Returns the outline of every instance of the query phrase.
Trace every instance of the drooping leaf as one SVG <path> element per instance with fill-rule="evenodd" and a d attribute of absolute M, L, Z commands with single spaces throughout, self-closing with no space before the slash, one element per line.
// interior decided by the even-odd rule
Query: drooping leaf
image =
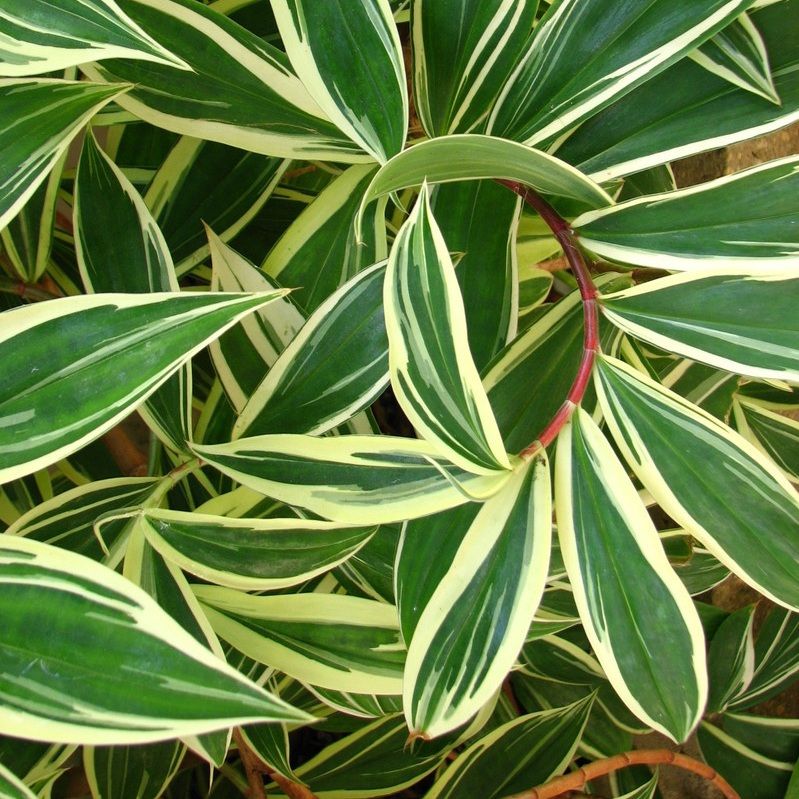
<path fill-rule="evenodd" d="M 603 312 L 614 325 L 648 343 L 724 370 L 757 378 L 799 383 L 799 326 L 794 309 L 799 297 L 799 278 L 786 269 L 778 272 L 760 271 L 756 268 L 715 269 L 670 276 L 649 282 L 635 288 L 604 296 L 600 301 Z M 770 309 L 766 318 L 757 312 L 764 307 Z"/>
<path fill-rule="evenodd" d="M 250 722 L 272 720 L 306 721 L 307 716 L 268 694 L 215 657 L 169 617 L 152 599 L 119 575 L 82 556 L 24 538 L 3 536 L 0 546 L 0 597 L 4 622 L 0 643 L 2 665 L 0 727 L 4 733 L 23 730 L 29 739 L 106 745 L 148 742 Z"/>
<path fill-rule="evenodd" d="M 538 0 L 467 0 L 414 0 L 411 5 L 414 76 L 414 96 L 417 112 L 426 131 L 431 137 L 457 133 L 482 132 L 491 106 L 527 39 L 534 23 Z"/>
<path fill-rule="evenodd" d="M 233 438 L 273 432 L 321 434 L 345 422 L 378 397 L 388 383 L 388 347 L 383 310 L 383 286 L 386 263 L 379 263 L 357 274 L 320 305 L 277 359 L 242 409 L 233 429 Z"/>
<path fill-rule="evenodd" d="M 71 141 L 90 118 L 106 104 L 127 90 L 127 86 L 115 84 L 107 85 L 58 80 L 0 79 L 0 106 L 3 110 L 0 119 L 0 151 L 4 152 L 0 166 L 0 230 L 12 220 L 43 182 L 67 149 Z"/>
<path fill-rule="evenodd" d="M 799 502 L 794 489 L 770 461 L 720 421 L 619 361 L 603 356 L 598 361 L 596 386 L 605 417 L 615 440 L 631 467 L 665 512 L 701 542 L 719 560 L 767 596 L 788 607 L 799 607 Z"/>
<path fill-rule="evenodd" d="M 291 767 L 289 760 L 289 741 L 287 729 L 285 724 L 259 724 L 245 726 L 240 730 L 248 745 L 269 768 L 292 780 L 296 780 L 296 776 Z"/>
<path fill-rule="evenodd" d="M 193 0 L 117 0 L 123 11 L 191 69 L 179 71 L 167 66 L 117 58 L 81 67 L 93 80 L 126 81 L 135 85 L 122 106 L 140 119 L 171 131 L 234 146 L 257 153 L 280 157 L 319 158 L 347 162 L 369 159 L 358 147 L 346 140 L 324 115 L 290 67 L 285 54 L 221 14 Z"/>
<path fill-rule="evenodd" d="M 108 747 L 100 746 L 83 748 L 83 764 L 93 799 L 105 799 L 110 796 L 116 799 L 159 799 L 177 772 L 186 749 L 180 741 L 168 741 L 149 745 Z"/>
<path fill-rule="evenodd" d="M 465 313 L 453 266 L 446 245 L 430 208 L 428 191 L 424 186 L 416 206 L 395 239 L 386 273 L 384 300 L 391 380 L 395 395 L 409 419 L 423 437 L 461 468 L 481 475 L 511 468 L 499 431 L 468 346 Z"/>
<path fill-rule="evenodd" d="M 106 294 L 63 298 L 4 312 L 0 343 L 0 355 L 6 374 L 0 394 L 0 412 L 4 421 L 0 429 L 0 483 L 15 479 L 59 460 L 102 434 L 157 389 L 184 361 L 249 312 L 280 295 L 183 294 L 177 293 L 140 295 Z"/>
<path fill-rule="evenodd" d="M 637 717 L 678 741 L 686 739 L 700 717 L 708 695 L 703 632 L 687 591 L 671 570 L 656 531 L 628 476 L 602 433 L 586 412 L 579 408 L 559 436 L 556 465 L 556 509 L 561 550 L 583 624 L 592 647 L 614 689 Z M 664 642 L 661 632 L 669 629 L 668 643 Z"/>
<path fill-rule="evenodd" d="M 611 14 L 605 0 L 560 0 L 553 4 L 536 27 L 532 39 L 508 80 L 490 116 L 488 129 L 490 133 L 530 144 L 548 143 L 678 60 L 698 44 L 722 28 L 750 5 L 749 0 L 706 0 L 682 3 L 678 8 L 669 0 L 642 5 L 631 0 L 615 3 Z"/>
<path fill-rule="evenodd" d="M 298 680 L 337 690 L 385 694 L 401 693 L 405 650 L 399 638 L 397 616 L 394 608 L 384 603 L 349 596 L 313 593 L 266 596 L 254 596 L 226 588 L 198 585 L 194 589 L 218 635 L 248 657 L 282 671 Z"/>
<path fill-rule="evenodd" d="M 780 99 L 776 92 L 770 70 L 767 53 L 762 37 L 747 14 L 743 13 L 736 19 L 690 55 L 692 59 L 711 72 L 740 87 L 779 105 Z"/>
<path fill-rule="evenodd" d="M 315 0 L 270 0 L 277 24 L 290 61 L 309 93 L 328 117 L 352 140 L 381 163 L 402 150 L 408 125 L 408 100 L 401 42 L 387 0 L 330 0 L 320 3 Z"/>
<path fill-rule="evenodd" d="M 708 655 L 708 668 L 710 687 L 707 711 L 714 713 L 722 713 L 730 703 L 746 690 L 753 677 L 755 661 L 753 638 L 754 606 L 752 605 L 735 612 L 722 622 L 712 639 Z"/>
<path fill-rule="evenodd" d="M 411 732 L 435 738 L 466 722 L 496 691 L 512 665 L 524 641 L 534 613 L 543 592 L 547 572 L 551 525 L 551 498 L 548 463 L 543 455 L 518 468 L 501 491 L 488 500 L 471 522 L 444 575 L 421 612 L 409 644 L 403 695 L 406 719 Z"/>
<path fill-rule="evenodd" d="M 18 77 L 52 72 L 89 61 L 95 61 L 106 58 L 123 57 L 155 62 L 182 69 L 188 68 L 184 62 L 164 48 L 126 15 L 113 0 L 66 0 L 55 5 L 45 0 L 6 0 L 0 12 L 0 33 L 4 42 L 0 54 L 0 76 Z"/>
<path fill-rule="evenodd" d="M 617 205 L 608 211 L 591 211 L 575 219 L 573 224 L 583 246 L 605 258 L 661 269 L 677 270 L 746 267 L 750 273 L 765 269 L 799 264 L 799 237 L 796 233 L 798 215 L 794 200 L 799 184 L 799 156 L 790 156 L 703 184 L 658 195 L 637 198 Z"/>
<path fill-rule="evenodd" d="M 333 523 L 298 519 L 237 519 L 161 509 L 148 509 L 142 517 L 145 535 L 154 548 L 165 558 L 191 573 L 215 584 L 248 590 L 272 590 L 302 583 L 332 568 L 358 550 L 374 532 L 374 527 L 342 527 Z"/>
<path fill-rule="evenodd" d="M 194 449 L 202 459 L 245 486 L 286 503 L 305 508 L 325 518 L 349 524 L 384 524 L 422 516 L 462 504 L 471 496 L 483 498 L 498 490 L 508 477 L 509 471 L 487 475 L 473 475 L 444 460 L 435 448 L 423 441 L 389 436 L 344 436 L 325 438 L 297 435 L 266 435 L 219 445 L 195 445 Z"/>
<path fill-rule="evenodd" d="M 787 416 L 771 411 L 740 396 L 735 402 L 734 411 L 737 431 L 776 463 L 793 482 L 799 482 L 799 422 Z"/>

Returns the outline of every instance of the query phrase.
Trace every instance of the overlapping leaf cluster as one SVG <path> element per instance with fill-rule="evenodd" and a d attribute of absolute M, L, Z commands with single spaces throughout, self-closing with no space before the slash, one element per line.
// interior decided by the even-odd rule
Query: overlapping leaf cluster
<path fill-rule="evenodd" d="M 188 797 L 202 779 L 186 749 L 222 768 L 234 726 L 280 782 L 306 783 L 319 797 L 379 797 L 416 785 L 427 797 L 503 797 L 546 782 L 579 757 L 599 758 L 632 749 L 633 735 L 655 729 L 681 742 L 697 727 L 705 757 L 749 799 L 784 796 L 799 753 L 799 727 L 745 711 L 789 685 L 799 669 L 799 425 L 784 413 L 799 408 L 799 157 L 793 156 L 688 189 L 676 188 L 669 162 L 777 129 L 799 118 L 799 2 L 742 0 L 350 0 L 5 0 L 0 9 L 0 303 L 0 520 L 0 794 L 15 797 L 48 796 L 80 751 L 93 797 Z M 752 608 L 726 615 L 695 599 L 732 572 L 777 604 L 755 639 Z M 336 733 L 335 741 L 298 767 L 288 733 L 301 727 Z M 615 796 L 653 797 L 658 778 L 633 770 L 612 780 Z M 214 796 L 236 795 L 238 778 L 226 765 L 214 780 Z M 138 445 L 121 422 L 136 408 L 151 433 Z"/>

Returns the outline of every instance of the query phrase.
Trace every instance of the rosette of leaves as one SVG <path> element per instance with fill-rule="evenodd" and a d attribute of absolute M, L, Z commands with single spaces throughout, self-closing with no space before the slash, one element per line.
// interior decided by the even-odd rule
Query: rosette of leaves
<path fill-rule="evenodd" d="M 687 189 L 676 188 L 669 162 L 779 129 L 799 117 L 799 4 L 794 0 L 479 0 L 214 0 L 6 0 L 0 9 L 0 303 L 0 521 L 0 792 L 7 796 L 182 797 L 207 794 L 210 761 L 214 796 L 263 795 L 263 771 L 289 796 L 368 797 L 411 790 L 431 797 L 506 796 L 543 785 L 575 764 L 632 750 L 634 734 L 655 729 L 681 742 L 697 728 L 708 763 L 734 782 L 742 760 L 763 772 L 736 787 L 746 797 L 792 795 L 796 726 L 746 712 L 792 680 L 798 664 L 794 612 L 799 606 L 799 427 L 784 412 L 799 407 L 799 157 L 789 157 Z M 754 643 L 749 610 L 723 620 L 693 599 L 732 572 L 777 604 Z M 613 796 L 652 797 L 658 776 L 634 769 L 611 778 Z M 135 410 L 150 432 L 142 444 L 120 423 Z"/>

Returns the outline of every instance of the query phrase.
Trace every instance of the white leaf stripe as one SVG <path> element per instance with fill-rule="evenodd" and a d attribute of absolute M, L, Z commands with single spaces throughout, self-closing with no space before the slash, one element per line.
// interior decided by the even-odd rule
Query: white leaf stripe
<path fill-rule="evenodd" d="M 512 665 L 523 643 L 546 582 L 551 530 L 551 499 L 548 466 L 545 456 L 519 466 L 503 489 L 483 505 L 462 541 L 449 567 L 422 611 L 409 646 L 403 697 L 406 717 L 410 731 L 434 738 L 465 723 L 494 693 Z"/>
<path fill-rule="evenodd" d="M 697 539 L 728 568 L 779 604 L 791 608 L 799 606 L 799 554 L 794 534 L 799 525 L 799 501 L 791 484 L 762 453 L 714 417 L 621 362 L 603 355 L 598 362 L 595 384 L 603 412 L 615 440 L 631 467 L 665 512 Z M 697 464 L 715 463 L 717 468 L 710 471 Z M 770 535 L 764 539 L 763 529 L 769 529 Z M 677 440 L 683 444 L 675 449 Z"/>
<path fill-rule="evenodd" d="M 5 0 L 0 13 L 0 32 L 2 39 L 0 46 L 0 75 L 14 77 L 58 71 L 85 62 L 109 58 L 132 58 L 161 63 L 181 69 L 190 68 L 182 60 L 164 48 L 126 15 L 113 0 L 61 0 L 56 4 L 42 0 Z"/>
<path fill-rule="evenodd" d="M 782 414 L 776 413 L 748 400 L 739 395 L 732 406 L 737 430 L 751 443 L 779 466 L 793 482 L 799 482 L 799 421 Z"/>
<path fill-rule="evenodd" d="M 629 478 L 605 438 L 588 413 L 579 408 L 559 437 L 556 464 L 556 504 L 561 551 L 584 627 L 596 655 L 614 689 L 634 714 L 651 726 L 677 740 L 684 740 L 701 717 L 708 691 L 703 630 L 691 598 L 671 568 L 649 516 Z M 670 642 L 666 650 L 660 631 L 666 625 L 670 631 Z"/>
<path fill-rule="evenodd" d="M 28 739 L 91 744 L 141 743 L 262 720 L 282 719 L 304 721 L 308 717 L 260 689 L 195 641 L 146 594 L 116 573 L 79 555 L 23 538 L 6 537 L 0 545 L 0 593 L 5 621 L 0 652 L 3 660 L 3 705 L 0 709 L 0 730 L 13 735 L 23 728 Z M 65 651 L 62 637 L 50 635 L 51 626 L 41 620 L 51 618 L 56 605 L 77 635 L 90 624 L 95 635 L 88 635 L 81 653 Z M 158 683 L 152 679 L 155 661 L 162 670 Z M 47 666 L 53 659 L 61 661 L 51 672 Z M 204 702 L 196 703 L 197 691 L 203 692 Z M 20 603 L 19 596 L 29 596 L 30 602 Z"/>
<path fill-rule="evenodd" d="M 464 307 L 451 259 L 430 207 L 428 191 L 425 184 L 413 211 L 397 236 L 391 254 L 385 281 L 384 304 L 389 346 L 389 365 L 392 384 L 399 403 L 421 435 L 463 469 L 484 475 L 510 466 L 499 430 L 469 349 Z"/>
<path fill-rule="evenodd" d="M 0 763 L 0 799 L 37 799 L 36 795 L 8 768 L 4 764 Z"/>

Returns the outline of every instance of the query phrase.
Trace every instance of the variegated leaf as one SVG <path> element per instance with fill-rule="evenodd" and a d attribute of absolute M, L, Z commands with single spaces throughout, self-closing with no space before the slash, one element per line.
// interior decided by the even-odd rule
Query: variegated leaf
<path fill-rule="evenodd" d="M 689 594 L 670 568 L 656 531 L 628 476 L 605 438 L 588 413 L 579 407 L 558 438 L 556 469 L 556 509 L 561 550 L 583 624 L 594 651 L 616 692 L 639 719 L 679 741 L 685 740 L 701 716 L 707 697 L 704 634 Z M 668 643 L 662 637 L 663 629 L 669 629 Z"/>
<path fill-rule="evenodd" d="M 730 703 L 746 690 L 753 677 L 755 664 L 755 655 L 753 637 L 753 627 L 755 606 L 751 605 L 732 613 L 719 627 L 712 639 L 708 654 L 708 668 L 710 687 L 707 711 L 713 713 L 720 713 L 725 711 Z"/>
<path fill-rule="evenodd" d="M 94 80 L 131 82 L 135 87 L 120 104 L 140 119 L 178 133 L 227 144 L 253 152 L 280 157 L 317 158 L 346 162 L 370 159 L 358 147 L 346 140 L 324 115 L 290 67 L 285 54 L 221 14 L 193 0 L 118 0 L 121 9 L 137 24 L 146 30 L 164 47 L 191 67 L 187 71 L 125 59 L 113 59 L 81 67 Z"/>
<path fill-rule="evenodd" d="M 751 4 L 751 0 L 684 0 L 677 9 L 673 0 L 644 4 L 630 0 L 616 3 L 611 15 L 604 0 L 557 0 L 537 26 L 524 56 L 520 59 L 498 99 L 489 119 L 488 132 L 529 144 L 548 143 L 678 60 L 693 48 L 725 26 Z"/>
<path fill-rule="evenodd" d="M 547 572 L 551 527 L 551 496 L 547 461 L 544 455 L 519 467 L 502 490 L 486 502 L 469 526 L 447 570 L 422 610 L 409 644 L 403 695 L 406 719 L 413 735 L 438 737 L 464 723 L 484 705 L 501 684 L 523 644 L 534 613 L 543 592 Z"/>
<path fill-rule="evenodd" d="M 320 3 L 315 0 L 271 0 L 278 28 L 288 56 L 298 76 L 325 114 L 351 139 L 381 163 L 402 150 L 408 125 L 408 100 L 401 44 L 388 0 L 330 0 Z"/>
<path fill-rule="evenodd" d="M 106 104 L 126 91 L 129 87 L 117 84 L 107 85 L 57 80 L 0 79 L 0 104 L 3 109 L 3 117 L 0 123 L 0 151 L 4 152 L 0 166 L 0 229 L 4 228 L 20 210 L 43 182 L 67 149 L 70 143 L 90 118 Z"/>
<path fill-rule="evenodd" d="M 233 429 L 233 438 L 276 432 L 320 435 L 345 422 L 376 399 L 388 383 L 388 348 L 383 309 L 383 286 L 386 263 L 379 263 L 357 274 L 320 305 L 277 359 L 242 409 Z"/>
<path fill-rule="evenodd" d="M 37 799 L 36 795 L 9 769 L 0 762 L 0 796 L 3 799 Z"/>
<path fill-rule="evenodd" d="M 305 721 L 309 717 L 273 697 L 219 660 L 168 616 L 150 597 L 116 573 L 82 556 L 29 539 L 4 536 L 0 546 L 0 599 L 4 624 L 0 640 L 2 665 L 0 727 L 5 734 L 24 730 L 28 739 L 105 745 L 141 743 L 256 721 L 277 720 Z"/>
<path fill-rule="evenodd" d="M 734 415 L 737 431 L 776 463 L 792 482 L 799 483 L 799 421 L 782 414 L 774 412 L 742 397 L 738 397 L 734 404 Z"/>
<path fill-rule="evenodd" d="M 4 363 L 6 376 L 0 394 L 0 482 L 6 482 L 54 463 L 104 433 L 158 388 L 180 365 L 244 315 L 275 298 L 279 293 L 261 295 L 195 294 L 178 293 L 139 295 L 107 294 L 63 298 L 4 312 L 0 341 L 0 359 Z"/>
<path fill-rule="evenodd" d="M 465 312 L 449 252 L 430 208 L 428 191 L 425 184 L 414 210 L 398 233 L 393 246 L 386 275 L 384 301 L 391 381 L 397 399 L 411 422 L 423 437 L 461 468 L 479 474 L 487 474 L 511 467 L 499 431 L 468 346 Z"/>
<path fill-rule="evenodd" d="M 492 104 L 527 40 L 535 18 L 538 0 L 413 0 L 411 5 L 414 76 L 414 96 L 417 112 L 426 131 L 431 137 L 457 133 L 481 132 Z"/>
<path fill-rule="evenodd" d="M 799 265 L 799 236 L 796 231 L 799 214 L 796 209 L 795 198 L 799 184 L 799 156 L 790 156 L 703 184 L 662 194 L 637 198 L 605 210 L 592 211 L 580 216 L 572 223 L 584 247 L 607 259 L 661 269 L 676 270 L 746 267 L 749 272 Z"/>
<path fill-rule="evenodd" d="M 337 690 L 383 694 L 401 693 L 405 649 L 400 640 L 396 610 L 385 603 L 348 596 L 315 593 L 266 596 L 254 596 L 226 588 L 198 585 L 194 589 L 216 633 L 235 648 L 250 658 L 280 670 L 300 681 Z"/>
<path fill-rule="evenodd" d="M 186 63 L 163 47 L 121 10 L 114 0 L 60 0 L 55 4 L 46 0 L 4 0 L 0 13 L 0 75 L 12 77 L 41 74 L 60 70 L 86 62 L 110 58 L 128 58 L 149 61 L 180 69 L 188 69 Z"/>
<path fill-rule="evenodd" d="M 799 321 L 794 311 L 799 298 L 799 278 L 793 270 L 761 271 L 756 260 L 746 267 L 715 269 L 670 276 L 601 297 L 601 308 L 611 322 L 626 332 L 657 347 L 710 365 L 723 370 L 756 378 L 778 380 L 793 383 L 799 382 Z M 768 308 L 768 318 L 765 322 L 758 310 Z"/>
<path fill-rule="evenodd" d="M 295 435 L 258 436 L 220 445 L 195 445 L 194 449 L 202 459 L 243 485 L 288 504 L 303 507 L 325 518 L 348 524 L 383 524 L 422 516 L 462 504 L 470 498 L 485 498 L 500 489 L 508 477 L 509 471 L 486 475 L 473 475 L 444 460 L 435 448 L 423 441 L 385 436 L 343 436 L 329 438 Z"/>
<path fill-rule="evenodd" d="M 605 418 L 624 457 L 663 510 L 728 567 L 767 596 L 790 608 L 799 606 L 799 500 L 793 487 L 768 459 L 720 421 L 621 362 L 603 355 L 598 361 L 596 386 Z"/>
<path fill-rule="evenodd" d="M 375 531 L 375 527 L 343 527 L 330 522 L 296 519 L 236 519 L 160 509 L 148 509 L 142 514 L 143 531 L 151 545 L 165 558 L 187 571 L 212 583 L 247 590 L 272 590 L 298 584 L 327 571 L 346 559 L 360 548 Z"/>

